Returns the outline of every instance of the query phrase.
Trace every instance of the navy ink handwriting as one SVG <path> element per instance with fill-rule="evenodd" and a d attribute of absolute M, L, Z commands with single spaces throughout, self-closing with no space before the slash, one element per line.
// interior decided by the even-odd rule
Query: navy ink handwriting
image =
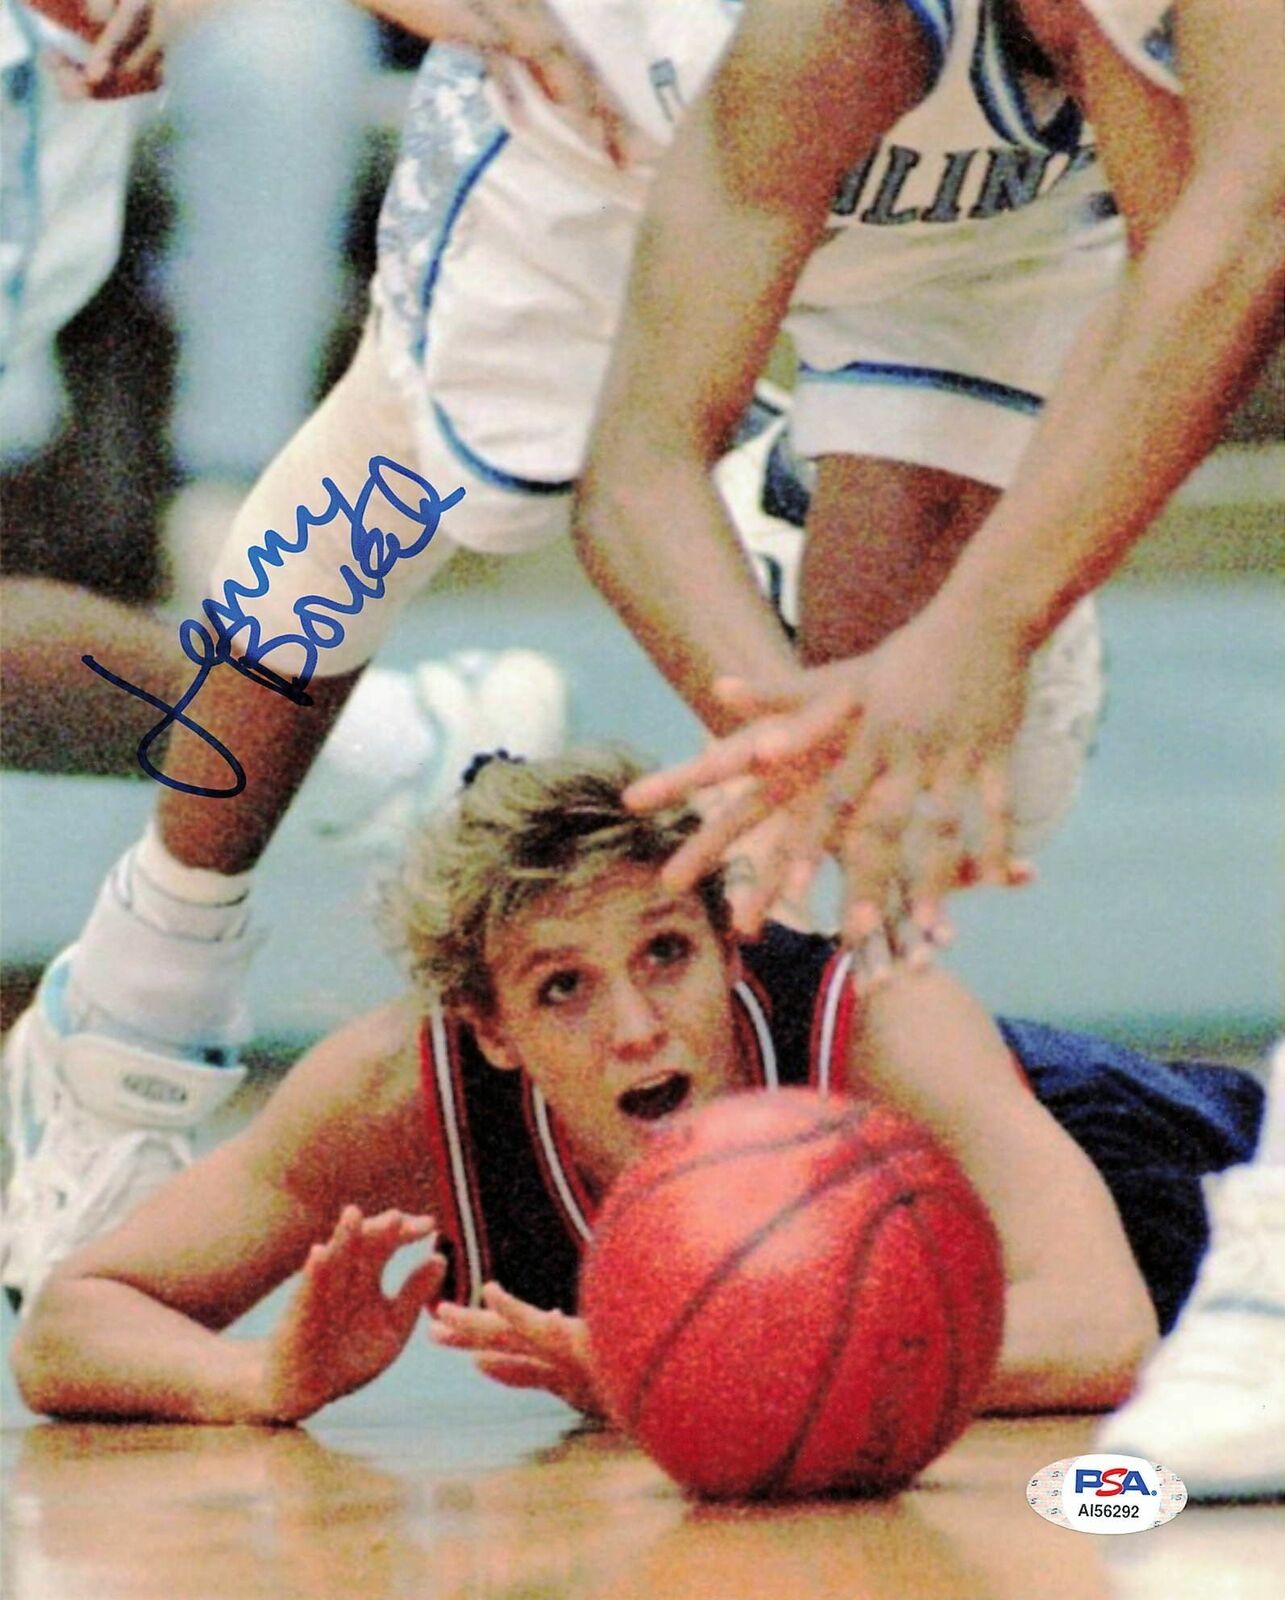
<path fill-rule="evenodd" d="M 320 482 L 328 501 L 319 513 L 299 504 L 295 514 L 295 538 L 288 539 L 272 528 L 245 552 L 253 582 L 224 581 L 221 599 L 206 598 L 201 607 L 205 620 L 188 617 L 178 627 L 179 647 L 197 670 L 188 688 L 171 704 L 114 673 L 87 654 L 81 659 L 94 673 L 161 712 L 161 719 L 144 735 L 138 746 L 138 759 L 144 773 L 170 788 L 207 798 L 230 798 L 245 790 L 246 771 L 228 746 L 189 715 L 187 709 L 215 667 L 222 665 L 302 706 L 312 703 L 306 691 L 321 651 L 335 648 L 346 637 L 342 618 L 357 616 L 368 601 L 384 597 L 387 576 L 397 564 L 421 553 L 431 543 L 443 514 L 464 498 L 463 486 L 444 497 L 419 474 L 381 454 L 369 460 L 369 475 L 355 501 L 350 502 L 329 477 Z M 339 520 L 347 524 L 352 560 L 338 566 L 342 597 L 302 594 L 290 607 L 299 629 L 264 639 L 259 618 L 245 614 L 244 602 L 266 596 L 271 584 L 270 572 L 307 548 L 311 532 Z M 150 759 L 151 746 L 173 726 L 186 727 L 226 764 L 231 780 L 224 788 L 185 783 L 164 773 Z M 366 521 L 376 497 L 419 529 L 411 542 Z M 289 645 L 302 652 L 302 665 L 289 678 L 266 665 L 264 658 Z"/>

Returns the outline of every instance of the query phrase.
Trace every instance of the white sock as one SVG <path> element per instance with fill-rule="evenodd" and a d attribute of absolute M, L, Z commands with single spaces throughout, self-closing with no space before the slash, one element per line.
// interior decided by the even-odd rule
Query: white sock
<path fill-rule="evenodd" d="M 246 973 L 259 941 L 249 924 L 248 891 L 252 873 L 224 874 L 187 866 L 174 859 L 151 827 L 114 865 L 81 932 L 67 976 L 65 1014 L 73 1030 L 99 1033 L 168 1053 L 187 1053 L 198 1047 L 210 1065 L 221 1064 L 229 1050 L 251 1036 L 244 996 Z"/>
<path fill-rule="evenodd" d="M 215 941 L 235 938 L 244 930 L 248 917 L 248 897 L 253 871 L 231 875 L 183 864 L 167 850 L 154 824 L 150 821 L 142 839 L 120 860 L 115 870 L 118 890 L 123 901 L 131 906 L 139 917 L 160 931 L 191 939 Z"/>

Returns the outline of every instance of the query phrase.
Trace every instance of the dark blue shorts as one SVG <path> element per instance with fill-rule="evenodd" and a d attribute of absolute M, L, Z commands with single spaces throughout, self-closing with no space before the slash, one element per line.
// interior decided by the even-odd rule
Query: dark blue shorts
<path fill-rule="evenodd" d="M 1161 1063 L 1107 1041 L 1030 1022 L 1000 1019 L 1003 1036 L 1027 1073 L 1033 1092 L 1095 1164 L 1113 1196 L 1136 1260 L 1151 1294 L 1162 1331 L 1171 1328 L 1193 1284 L 1209 1236 L 1201 1185 L 1202 1176 L 1247 1159 L 1254 1149 L 1263 1106 L 1263 1088 L 1252 1076 L 1232 1068 L 1198 1063 Z"/>

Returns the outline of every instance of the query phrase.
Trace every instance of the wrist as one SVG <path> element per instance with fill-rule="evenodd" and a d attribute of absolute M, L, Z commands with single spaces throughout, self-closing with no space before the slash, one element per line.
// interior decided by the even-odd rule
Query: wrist
<path fill-rule="evenodd" d="M 233 1361 L 227 1398 L 228 1414 L 218 1419 L 232 1423 L 272 1426 L 287 1426 L 300 1422 L 317 1410 L 324 1401 L 308 1403 L 289 1384 L 284 1384 L 272 1356 L 271 1340 L 230 1340 Z"/>
<path fill-rule="evenodd" d="M 1024 503 L 1016 487 L 1009 490 L 981 528 L 970 539 L 949 576 L 921 615 L 947 636 L 954 630 L 982 634 L 1017 659 L 1028 660 L 1077 604 L 1107 574 L 1096 561 L 1074 554 L 1074 527 L 1065 514 L 1057 519 Z"/>
<path fill-rule="evenodd" d="M 1056 619 L 1049 621 L 1049 608 L 996 584 L 973 582 L 965 575 L 957 583 L 954 574 L 911 624 L 948 651 L 971 640 L 984 639 L 993 650 L 1006 656 L 1024 671 L 1032 656 L 1052 631 Z"/>

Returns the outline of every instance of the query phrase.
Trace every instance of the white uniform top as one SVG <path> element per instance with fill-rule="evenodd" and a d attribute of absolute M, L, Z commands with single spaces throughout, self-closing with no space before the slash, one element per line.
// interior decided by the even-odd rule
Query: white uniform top
<path fill-rule="evenodd" d="M 1057 249 L 1105 209 L 1091 132 L 1062 88 L 1019 65 L 1004 27 L 1004 9 L 997 0 L 906 0 L 924 30 L 936 60 L 936 82 L 923 101 L 897 122 L 876 152 L 852 172 L 838 190 L 832 213 L 833 234 L 808 263 L 795 302 L 820 306 L 858 303 L 877 297 L 891 282 L 928 281 L 964 262 L 979 247 L 996 263 Z M 742 7 L 734 0 L 551 0 L 552 6 L 657 156 L 684 108 L 701 91 L 733 31 Z M 518 70 L 513 71 L 517 109 L 501 112 L 516 135 L 622 197 L 641 197 L 651 166 L 619 175 Z M 1152 79 L 1171 87 L 1164 0 L 1085 0 L 1112 41 Z"/>
<path fill-rule="evenodd" d="M 938 71 L 930 91 L 837 191 L 830 232 L 796 285 L 789 325 L 802 365 L 793 426 L 800 450 L 813 455 L 844 451 L 915 463 L 1005 486 L 1082 319 L 1117 278 L 1124 244 L 1078 110 L 1051 80 L 1019 69 L 1000 0 L 906 0 L 931 46 Z M 468 473 L 470 512 L 453 513 L 452 537 L 494 552 L 530 547 L 535 522 L 547 536 L 580 468 L 654 159 L 624 173 L 515 67 L 508 67 L 516 106 L 481 79 L 476 59 L 435 46 L 424 62 L 406 122 L 403 150 L 382 211 L 376 295 L 385 363 L 412 406 L 423 461 Z M 685 107 L 699 94 L 731 37 L 742 9 L 734 0 L 549 0 L 658 159 Z M 1146 47 L 1162 13 L 1154 0 L 1090 0 L 1130 59 L 1158 71 Z"/>

